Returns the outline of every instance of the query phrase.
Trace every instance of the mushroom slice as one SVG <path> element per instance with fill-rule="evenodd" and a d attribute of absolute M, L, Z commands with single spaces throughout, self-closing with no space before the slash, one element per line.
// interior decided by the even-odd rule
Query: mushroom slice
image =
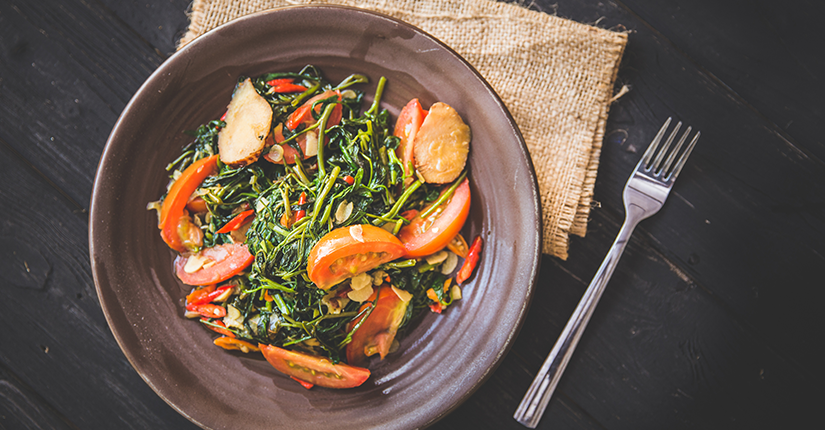
<path fill-rule="evenodd" d="M 258 94 L 248 77 L 236 89 L 228 108 L 225 120 L 226 126 L 218 133 L 218 141 L 220 160 L 224 163 L 234 166 L 240 166 L 247 165 L 257 160 L 265 145 L 265 139 L 269 133 L 272 117 L 272 110 L 268 102 Z"/>
<path fill-rule="evenodd" d="M 470 139 L 470 128 L 453 108 L 444 103 L 436 102 L 430 109 L 414 139 L 414 154 L 415 166 L 426 182 L 443 184 L 455 180 L 463 170 L 468 156 Z"/>

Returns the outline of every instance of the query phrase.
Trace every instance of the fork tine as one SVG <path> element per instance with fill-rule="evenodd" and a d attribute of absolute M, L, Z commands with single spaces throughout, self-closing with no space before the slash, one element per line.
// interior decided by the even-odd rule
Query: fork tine
<path fill-rule="evenodd" d="M 670 153 L 663 166 L 661 171 L 664 174 L 672 170 L 671 168 L 674 160 L 679 153 L 686 139 L 689 135 L 692 130 L 692 126 L 688 126 L 679 141 L 675 147 Z"/>
<path fill-rule="evenodd" d="M 644 154 L 640 162 L 639 166 L 645 166 L 645 168 L 648 166 L 654 153 L 655 153 L 658 146 L 661 140 L 671 121 L 671 117 L 669 117 L 659 131 L 653 140 Z"/>
<path fill-rule="evenodd" d="M 671 181 L 676 179 L 685 164 L 687 159 L 694 148 L 695 145 L 701 135 L 701 132 L 697 132 L 694 138 L 693 138 L 685 151 L 679 159 L 671 174 L 668 176 L 667 181 Z"/>
<path fill-rule="evenodd" d="M 651 168 L 653 173 L 656 174 L 659 170 L 661 163 L 674 139 L 681 127 L 682 123 L 683 122 L 679 121 L 669 136 L 666 142 L 657 155 L 655 159 Z"/>

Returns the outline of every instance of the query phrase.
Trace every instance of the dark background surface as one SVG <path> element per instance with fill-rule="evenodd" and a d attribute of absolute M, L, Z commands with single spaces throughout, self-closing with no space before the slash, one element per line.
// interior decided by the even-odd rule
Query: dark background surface
<path fill-rule="evenodd" d="M 432 428 L 518 429 L 513 412 L 609 248 L 623 218 L 621 190 L 640 153 L 668 115 L 701 129 L 703 136 L 661 213 L 639 225 L 539 427 L 545 429 L 605 429 L 796 428 L 817 418 L 823 400 L 821 354 L 824 332 L 820 309 L 825 275 L 825 146 L 822 136 L 825 59 L 820 23 L 825 3 L 816 1 L 656 0 L 590 1 L 537 1 L 531 8 L 605 28 L 631 31 L 617 83 L 632 89 L 611 107 L 587 237 L 573 239 L 567 262 L 544 255 L 533 303 L 521 332 L 502 364 L 475 394 Z M 0 429 L 196 428 L 155 394 L 134 371 L 112 338 L 96 297 L 88 255 L 88 208 L 97 163 L 114 122 L 140 84 L 170 55 L 186 27 L 188 0 L 139 1 L 95 0 L 36 1 L 0 0 L 0 277 Z"/>

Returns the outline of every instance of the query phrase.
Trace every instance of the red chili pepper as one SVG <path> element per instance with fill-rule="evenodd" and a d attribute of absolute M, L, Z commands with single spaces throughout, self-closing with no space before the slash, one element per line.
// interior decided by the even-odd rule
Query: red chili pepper
<path fill-rule="evenodd" d="M 272 91 L 276 93 L 286 93 L 303 92 L 307 90 L 307 88 L 303 86 L 289 83 L 285 83 L 272 87 Z"/>
<path fill-rule="evenodd" d="M 221 228 L 216 233 L 228 233 L 232 231 L 237 230 L 244 222 L 248 217 L 254 214 L 254 210 L 249 210 L 242 212 L 237 215 L 231 220 Z"/>
<path fill-rule="evenodd" d="M 275 87 L 284 84 L 290 84 L 294 82 L 294 78 L 277 78 L 279 79 L 275 79 L 265 82 L 270 86 Z"/>
<path fill-rule="evenodd" d="M 311 389 L 314 385 L 314 384 L 301 380 L 293 376 L 290 376 L 290 378 L 294 380 L 300 384 L 305 388 L 307 389 Z"/>
<path fill-rule="evenodd" d="M 214 292 L 217 286 L 213 284 L 200 288 L 193 290 L 186 298 L 186 304 L 201 304 L 208 303 L 212 300 L 208 300 L 209 294 Z"/>
<path fill-rule="evenodd" d="M 186 305 L 186 309 L 192 312 L 196 312 L 201 315 L 208 318 L 221 318 L 226 316 L 226 310 L 224 307 L 216 305 L 210 303 L 198 304 L 193 304 L 191 303 Z"/>
<path fill-rule="evenodd" d="M 207 301 L 203 303 L 210 303 L 212 302 L 222 295 L 228 290 L 232 288 L 234 288 L 230 285 L 225 285 L 219 288 L 218 288 L 212 292 L 207 295 L 206 298 Z M 194 304 L 198 304 L 200 303 L 196 303 Z"/>
<path fill-rule="evenodd" d="M 467 257 L 456 276 L 456 282 L 460 284 L 467 280 L 472 274 L 476 266 L 480 256 L 482 245 L 482 241 L 480 236 L 477 236 L 470 247 Z"/>
<path fill-rule="evenodd" d="M 309 118 L 311 108 L 311 104 L 305 104 L 295 110 L 288 118 L 285 125 L 289 130 L 295 130 L 301 123 Z"/>
<path fill-rule="evenodd" d="M 295 216 L 295 220 L 296 222 L 306 216 L 306 210 L 302 209 L 296 211 Z M 302 205 L 306 204 L 307 200 L 306 192 L 302 192 L 299 197 L 298 204 Z"/>
<path fill-rule="evenodd" d="M 219 320 L 215 320 L 210 323 L 221 327 L 216 327 L 209 324 L 205 324 L 208 328 L 218 333 L 231 338 L 235 338 L 237 336 L 227 329 L 223 321 Z M 201 322 L 207 322 L 206 318 L 201 318 Z"/>
<path fill-rule="evenodd" d="M 429 306 L 432 312 L 436 313 L 441 314 L 443 309 L 443 305 L 440 303 L 430 303 Z"/>
<path fill-rule="evenodd" d="M 355 179 L 351 176 L 347 175 L 343 177 L 343 180 L 349 185 L 355 184 L 354 183 Z"/>

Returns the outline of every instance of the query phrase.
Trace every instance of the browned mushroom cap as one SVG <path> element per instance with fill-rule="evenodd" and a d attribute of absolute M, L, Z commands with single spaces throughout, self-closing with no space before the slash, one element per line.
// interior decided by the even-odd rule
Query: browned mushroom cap
<path fill-rule="evenodd" d="M 414 140 L 414 156 L 416 168 L 427 183 L 447 183 L 456 179 L 462 171 L 466 162 L 469 150 L 470 134 L 470 129 L 455 110 L 445 103 L 438 102 L 432 105 Z"/>
<path fill-rule="evenodd" d="M 241 166 L 249 164 L 257 160 L 264 147 L 265 139 L 269 133 L 272 117 L 272 110 L 268 102 L 258 94 L 248 77 L 237 88 L 228 107 L 226 118 L 226 126 L 219 132 L 218 139 L 219 154 L 222 162 L 235 166 Z"/>

